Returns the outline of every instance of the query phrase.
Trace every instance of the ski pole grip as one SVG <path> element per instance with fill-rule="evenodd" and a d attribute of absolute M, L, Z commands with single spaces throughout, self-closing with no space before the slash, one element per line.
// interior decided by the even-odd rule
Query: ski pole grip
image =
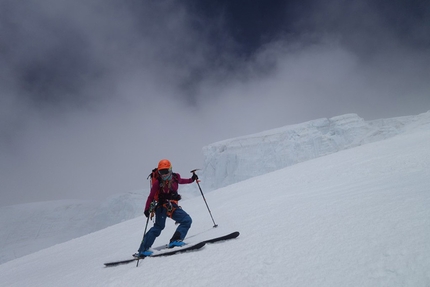
<path fill-rule="evenodd" d="M 193 169 L 195 170 L 192 170 L 189 172 L 195 174 L 196 171 L 200 169 Z M 197 178 L 196 181 L 197 184 L 201 181 Z"/>

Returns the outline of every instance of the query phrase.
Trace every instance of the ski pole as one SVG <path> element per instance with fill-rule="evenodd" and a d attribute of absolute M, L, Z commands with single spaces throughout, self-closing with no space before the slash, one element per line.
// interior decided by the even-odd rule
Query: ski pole
<path fill-rule="evenodd" d="M 154 208 L 155 202 L 153 201 L 150 206 L 150 214 L 147 218 L 145 227 L 143 235 L 142 242 L 142 244 L 145 238 L 146 233 L 148 224 L 149 222 L 150 216 L 152 219 L 151 213 L 152 213 Z M 136 267 L 138 267 L 139 261 L 140 258 L 138 258 L 136 265 Z"/>
<path fill-rule="evenodd" d="M 147 228 L 149 222 L 149 218 L 150 216 L 147 217 L 147 218 L 145 227 L 143 235 L 142 241 L 143 243 L 146 234 Z"/>
<path fill-rule="evenodd" d="M 202 190 L 199 183 L 199 181 L 197 178 L 196 182 L 199 188 L 201 194 L 208 210 L 212 220 L 214 224 L 214 228 L 218 227 L 218 226 L 215 222 L 213 217 L 206 200 Z M 195 173 L 197 169 L 195 169 L 190 172 L 194 174 L 195 174 Z"/>
<path fill-rule="evenodd" d="M 145 238 L 147 228 L 149 221 L 149 215 L 147 218 L 145 227 L 143 235 L 142 242 L 142 244 Z M 140 258 L 138 257 L 136 265 L 136 267 L 138 267 Z"/>

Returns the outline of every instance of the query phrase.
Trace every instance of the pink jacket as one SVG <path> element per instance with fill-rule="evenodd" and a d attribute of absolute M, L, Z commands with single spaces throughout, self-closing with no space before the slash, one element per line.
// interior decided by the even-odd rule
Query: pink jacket
<path fill-rule="evenodd" d="M 153 180 L 152 185 L 149 196 L 148 196 L 145 207 L 145 210 L 149 210 L 151 202 L 155 199 L 157 192 L 163 193 L 167 193 L 176 192 L 177 194 L 178 188 L 178 184 L 188 184 L 193 182 L 192 178 L 185 179 L 180 177 L 180 175 L 176 173 L 173 173 L 171 183 L 169 188 L 169 186 L 165 186 L 162 188 L 160 188 L 159 183 L 160 182 L 156 179 Z"/>

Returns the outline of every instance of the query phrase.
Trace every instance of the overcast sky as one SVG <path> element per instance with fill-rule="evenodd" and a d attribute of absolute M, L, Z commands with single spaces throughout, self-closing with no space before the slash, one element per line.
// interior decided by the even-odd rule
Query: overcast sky
<path fill-rule="evenodd" d="M 186 177 L 191 169 L 202 167 L 203 160 L 202 147 L 216 141 L 324 117 L 355 113 L 367 120 L 418 114 L 430 110 L 430 4 L 426 1 L 337 0 L 321 1 L 302 0 L 282 1 L 189 0 L 179 1 L 121 0 L 2 0 L 0 7 L 0 206 L 27 202 L 60 199 L 103 199 L 110 195 L 148 187 L 146 177 L 161 158 L 170 158 L 175 171 Z"/>

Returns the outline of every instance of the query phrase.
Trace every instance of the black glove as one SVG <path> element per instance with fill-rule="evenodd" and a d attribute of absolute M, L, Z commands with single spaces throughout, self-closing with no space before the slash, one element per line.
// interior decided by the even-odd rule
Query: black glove
<path fill-rule="evenodd" d="M 149 210 L 145 210 L 144 213 L 145 216 L 148 217 L 149 217 L 150 213 Z"/>
<path fill-rule="evenodd" d="M 181 195 L 175 192 L 173 192 L 170 194 L 170 198 L 171 200 L 175 200 L 177 201 L 181 200 Z"/>
<path fill-rule="evenodd" d="M 193 173 L 192 178 L 190 178 L 194 181 L 198 179 L 198 177 L 196 173 Z"/>

